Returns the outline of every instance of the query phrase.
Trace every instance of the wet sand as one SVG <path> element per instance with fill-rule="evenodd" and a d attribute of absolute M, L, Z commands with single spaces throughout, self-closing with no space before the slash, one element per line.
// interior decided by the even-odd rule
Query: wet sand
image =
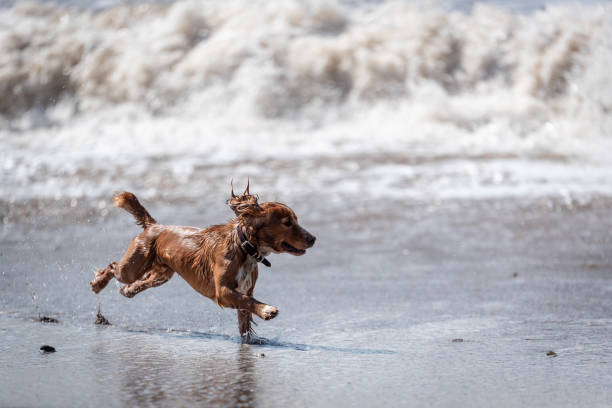
<path fill-rule="evenodd" d="M 98 297 L 89 292 L 88 283 L 95 269 L 117 259 L 138 229 L 127 215 L 113 209 L 103 217 L 95 204 L 80 203 L 76 207 L 27 205 L 29 216 L 5 205 L 6 222 L 1 234 L 0 313 L 0 406 L 128 406 L 141 405 L 268 406 L 608 406 L 612 405 L 612 232 L 612 200 L 600 198 L 581 203 L 551 198 L 425 202 L 361 201 L 348 209 L 339 203 L 322 206 L 323 196 L 292 204 L 305 227 L 317 235 L 317 245 L 303 257 L 271 255 L 272 268 L 261 271 L 255 296 L 280 308 L 280 316 L 269 322 L 258 321 L 257 332 L 268 341 L 265 345 L 244 345 L 237 336 L 235 310 L 223 310 L 196 293 L 177 275 L 165 286 L 144 292 L 132 300 L 121 297 L 114 282 Z M 230 211 L 218 202 L 179 205 L 161 202 L 149 208 L 161 222 L 202 226 L 228 219 Z M 98 301 L 112 326 L 94 326 Z M 59 319 L 59 324 L 35 322 L 38 313 Z M 42 355 L 38 350 L 43 343 L 56 347 L 56 353 Z"/>

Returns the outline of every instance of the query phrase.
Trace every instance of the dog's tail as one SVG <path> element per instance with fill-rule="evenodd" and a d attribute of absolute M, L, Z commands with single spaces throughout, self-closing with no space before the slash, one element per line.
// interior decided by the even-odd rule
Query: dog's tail
<path fill-rule="evenodd" d="M 145 229 L 151 225 L 158 223 L 140 203 L 134 194 L 130 192 L 122 192 L 114 195 L 113 199 L 114 205 L 125 210 L 134 216 L 138 225 Z"/>

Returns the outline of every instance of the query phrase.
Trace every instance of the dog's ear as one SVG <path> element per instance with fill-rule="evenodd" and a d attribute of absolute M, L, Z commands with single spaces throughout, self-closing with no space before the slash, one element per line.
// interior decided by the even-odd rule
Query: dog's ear
<path fill-rule="evenodd" d="M 233 190 L 233 181 L 232 184 L 231 196 L 227 203 L 237 216 L 246 215 L 254 215 L 262 210 L 258 203 L 258 195 L 251 195 L 249 192 L 249 188 L 250 180 L 245 190 L 242 194 L 236 195 Z"/>

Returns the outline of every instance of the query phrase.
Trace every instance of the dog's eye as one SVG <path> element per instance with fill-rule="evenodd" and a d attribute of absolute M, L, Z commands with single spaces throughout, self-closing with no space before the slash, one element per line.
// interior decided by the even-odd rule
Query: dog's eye
<path fill-rule="evenodd" d="M 283 226 L 284 225 L 288 227 L 290 227 L 292 225 L 291 220 L 287 220 L 283 222 Z"/>

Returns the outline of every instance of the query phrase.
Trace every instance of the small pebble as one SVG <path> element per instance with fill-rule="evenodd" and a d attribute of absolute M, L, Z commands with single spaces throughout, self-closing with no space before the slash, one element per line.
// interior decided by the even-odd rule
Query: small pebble
<path fill-rule="evenodd" d="M 101 314 L 100 305 L 101 304 L 98 304 L 97 317 L 95 321 L 94 322 L 95 325 L 111 325 L 111 323 Z"/>
<path fill-rule="evenodd" d="M 557 355 L 554 351 L 550 350 L 546 352 L 546 355 L 552 357 L 556 357 Z"/>
<path fill-rule="evenodd" d="M 259 356 L 260 357 L 265 357 L 265 354 L 264 353 L 260 353 Z"/>
<path fill-rule="evenodd" d="M 55 348 L 51 346 L 48 345 L 44 345 L 40 347 L 40 351 L 43 353 L 51 353 L 56 352 Z"/>
<path fill-rule="evenodd" d="M 464 342 L 464 339 L 460 338 L 454 338 L 456 339 L 452 339 L 452 342 L 458 343 L 460 342 Z"/>
<path fill-rule="evenodd" d="M 56 319 L 51 317 L 45 316 L 39 316 L 38 319 L 39 322 L 48 323 L 59 323 L 59 320 Z"/>
<path fill-rule="evenodd" d="M 586 267 L 590 269 L 595 269 L 599 267 L 599 265 L 595 263 L 589 263 L 585 264 Z"/>
<path fill-rule="evenodd" d="M 516 272 L 514 272 L 512 275 L 513 278 L 516 278 L 520 275 Z"/>

